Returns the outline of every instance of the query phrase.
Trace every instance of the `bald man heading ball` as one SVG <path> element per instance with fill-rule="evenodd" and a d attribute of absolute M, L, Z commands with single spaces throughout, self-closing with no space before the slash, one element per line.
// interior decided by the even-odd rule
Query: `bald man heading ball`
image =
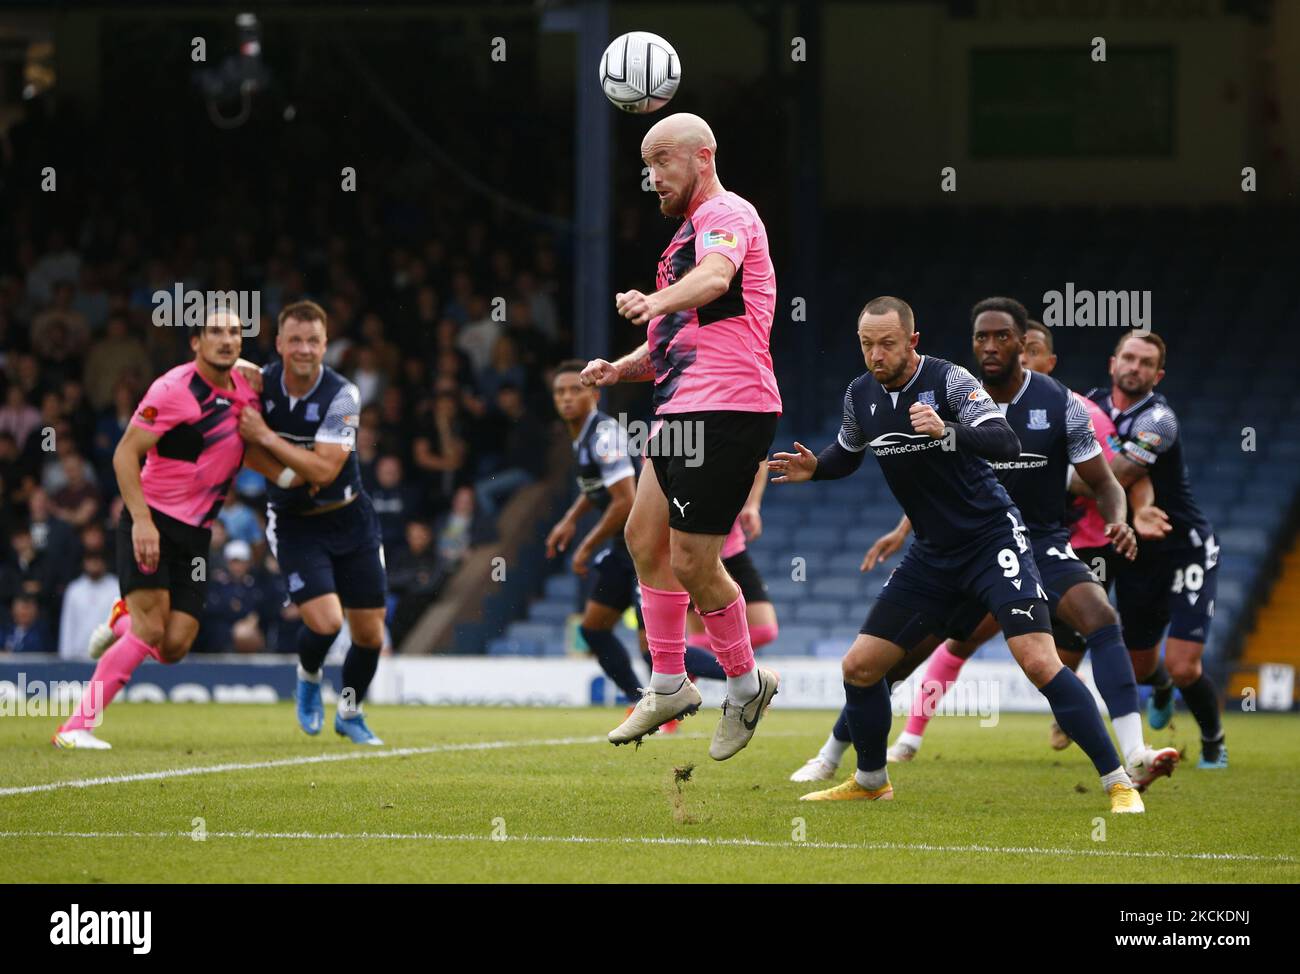
<path fill-rule="evenodd" d="M 686 674 L 684 624 L 690 604 L 699 612 L 712 648 L 727 675 L 727 695 L 709 753 L 722 761 L 745 747 L 777 689 L 777 675 L 756 666 L 746 619 L 745 599 L 719 558 L 721 548 L 747 497 L 758 464 L 766 458 L 782 408 L 768 347 L 777 287 L 764 226 L 752 204 L 721 186 L 716 167 L 717 142 L 705 120 L 681 112 L 662 119 L 647 132 L 640 147 L 664 216 L 682 221 L 658 262 L 655 292 L 627 291 L 615 295 L 618 314 L 648 329 L 647 343 L 618 361 L 592 360 L 582 374 L 583 383 L 604 387 L 620 381 L 654 381 L 655 431 L 646 447 L 656 476 L 642 476 L 624 534 L 637 569 L 652 665 L 650 690 L 609 738 L 614 745 L 640 740 L 667 721 L 694 713 L 702 701 Z M 684 444 L 699 444 L 687 457 Z"/>

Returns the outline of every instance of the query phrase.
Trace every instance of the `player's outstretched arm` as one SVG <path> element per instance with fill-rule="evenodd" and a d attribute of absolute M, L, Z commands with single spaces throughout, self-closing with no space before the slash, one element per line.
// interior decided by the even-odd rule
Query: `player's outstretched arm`
<path fill-rule="evenodd" d="M 239 417 L 239 433 L 246 443 L 264 448 L 283 468 L 287 468 L 303 480 L 316 486 L 325 486 L 333 482 L 339 475 L 350 451 L 349 444 L 317 442 L 313 451 L 294 445 L 283 439 L 268 427 L 262 415 L 255 409 L 243 408 Z M 274 479 L 279 483 L 279 473 Z M 290 480 L 286 477 L 284 487 Z"/>
<path fill-rule="evenodd" d="M 591 558 L 608 539 L 623 530 L 635 499 L 635 477 L 630 475 L 606 487 L 611 499 L 601 517 L 589 532 L 575 552 L 572 567 L 576 574 L 585 575 Z"/>
<path fill-rule="evenodd" d="M 1158 540 L 1167 536 L 1173 530 L 1166 511 L 1154 505 L 1154 487 L 1148 475 L 1138 479 L 1128 486 L 1128 502 L 1132 512 L 1132 521 L 1139 538 L 1143 540 Z"/>
<path fill-rule="evenodd" d="M 132 520 L 132 534 L 133 552 L 137 563 L 148 573 L 157 569 L 160 550 L 160 537 L 144 495 L 141 478 L 141 466 L 149 450 L 153 448 L 161 437 L 161 433 L 146 430 L 132 423 L 128 425 L 113 454 L 113 466 L 121 496 Z"/>
<path fill-rule="evenodd" d="M 585 494 L 580 493 L 565 514 L 554 526 L 548 534 L 546 541 L 546 558 L 553 558 L 557 553 L 566 551 L 575 533 L 578 520 L 594 507 Z"/>
<path fill-rule="evenodd" d="M 616 298 L 616 309 L 621 316 L 638 325 L 645 325 L 653 318 L 683 310 L 699 308 L 712 302 L 727 292 L 737 268 L 729 258 L 718 253 L 705 255 L 697 266 L 675 283 L 650 294 L 634 290 L 617 293 Z"/>
<path fill-rule="evenodd" d="M 796 453 L 776 453 L 767 465 L 770 472 L 778 475 L 772 478 L 772 483 L 797 483 L 812 480 L 827 480 L 840 479 L 855 472 L 862 463 L 863 452 L 847 450 L 837 440 L 816 455 L 803 444 L 795 442 Z"/>
<path fill-rule="evenodd" d="M 579 377 L 583 385 L 602 387 L 610 386 L 622 381 L 632 382 L 641 381 L 649 381 L 654 379 L 654 367 L 650 357 L 648 344 L 643 343 L 639 348 L 612 363 L 602 359 L 594 359 L 588 364 Z"/>
<path fill-rule="evenodd" d="M 247 444 L 245 450 L 244 465 L 272 481 L 276 481 L 285 466 L 274 458 L 266 449 L 256 444 Z M 305 479 L 295 473 L 292 481 L 288 483 L 288 488 L 295 488 L 306 483 Z"/>
<path fill-rule="evenodd" d="M 1114 476 L 1103 454 L 1098 453 L 1087 460 L 1075 463 L 1075 471 L 1091 489 L 1097 500 L 1098 509 L 1105 523 L 1105 532 L 1117 553 L 1131 561 L 1136 557 L 1137 539 L 1134 530 L 1127 524 L 1127 504 L 1124 490 Z"/>

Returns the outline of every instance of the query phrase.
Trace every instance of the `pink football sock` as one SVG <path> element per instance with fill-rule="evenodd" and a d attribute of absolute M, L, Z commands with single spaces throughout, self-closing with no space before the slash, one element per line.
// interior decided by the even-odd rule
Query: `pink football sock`
<path fill-rule="evenodd" d="M 749 633 L 752 647 L 756 649 L 775 641 L 779 631 L 779 625 L 775 623 L 749 626 Z"/>
<path fill-rule="evenodd" d="M 905 733 L 922 736 L 930 719 L 951 683 L 955 680 L 966 661 L 950 652 L 946 641 L 932 655 L 915 695 L 911 713 L 905 727 Z"/>
<path fill-rule="evenodd" d="M 642 595 L 642 609 L 648 646 L 652 659 L 652 670 L 654 674 L 667 675 L 685 674 L 685 625 L 690 596 L 684 591 L 670 591 L 655 589 L 642 583 L 640 587 Z"/>
<path fill-rule="evenodd" d="M 159 650 L 145 643 L 133 633 L 128 631 L 111 646 L 99 660 L 90 684 L 83 694 L 76 713 L 59 730 L 66 731 L 89 729 L 98 725 L 102 719 L 103 712 L 147 656 L 159 659 Z"/>
<path fill-rule="evenodd" d="M 711 650 L 711 643 L 707 631 L 699 633 L 688 633 L 686 636 L 686 645 L 693 648 Z"/>
<path fill-rule="evenodd" d="M 742 593 L 738 593 L 736 599 L 724 608 L 701 614 L 710 642 L 711 648 L 728 677 L 738 677 L 754 669 L 755 663 L 746 616 L 746 604 Z"/>

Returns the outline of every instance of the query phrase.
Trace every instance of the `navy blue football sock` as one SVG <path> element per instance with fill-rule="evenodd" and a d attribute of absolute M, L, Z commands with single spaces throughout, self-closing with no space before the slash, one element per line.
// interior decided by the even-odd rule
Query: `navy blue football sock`
<path fill-rule="evenodd" d="M 625 647 L 612 630 L 598 629 L 581 626 L 580 631 L 583 638 L 594 654 L 602 670 L 628 699 L 636 702 L 641 696 L 637 679 Z"/>
<path fill-rule="evenodd" d="M 1123 642 L 1121 627 L 1117 624 L 1112 624 L 1096 630 L 1086 637 L 1086 647 L 1092 658 L 1093 679 L 1112 719 L 1137 712 L 1139 708 L 1137 685 L 1128 651 Z"/>
<path fill-rule="evenodd" d="M 701 648 L 688 646 L 685 651 L 685 664 L 687 673 L 697 677 L 714 680 L 726 680 L 726 674 L 716 656 L 712 653 Z"/>
<path fill-rule="evenodd" d="M 1149 675 L 1139 681 L 1143 685 L 1153 687 L 1153 703 L 1159 710 L 1167 706 L 1174 689 L 1173 682 L 1167 671 L 1163 659 L 1158 659 L 1155 667 Z"/>
<path fill-rule="evenodd" d="M 1121 766 L 1121 762 L 1103 723 L 1102 717 L 1090 692 L 1072 671 L 1063 666 L 1054 678 L 1039 690 L 1047 698 L 1058 725 L 1062 731 L 1078 744 L 1092 761 L 1099 775 L 1109 774 Z"/>
<path fill-rule="evenodd" d="M 1204 671 L 1194 682 L 1179 689 L 1183 699 L 1199 725 L 1203 742 L 1212 743 L 1221 741 L 1223 733 L 1220 717 L 1218 696 L 1216 688 Z"/>
<path fill-rule="evenodd" d="M 892 721 L 892 713 L 888 688 L 883 679 L 868 687 L 860 687 L 845 682 L 846 705 L 843 712 L 857 756 L 857 769 L 866 772 L 873 772 L 885 768 L 887 761 L 886 754 L 889 732 Z"/>
<path fill-rule="evenodd" d="M 832 734 L 836 740 L 845 743 L 849 743 L 852 741 L 846 710 L 842 708 L 833 727 Z"/>
<path fill-rule="evenodd" d="M 302 623 L 297 634 L 296 645 L 300 664 L 305 671 L 314 675 L 319 672 L 330 647 L 338 636 L 338 631 L 324 635 L 315 633 Z"/>
<path fill-rule="evenodd" d="M 346 710 L 349 701 L 353 707 L 359 707 L 365 698 L 376 671 L 380 652 L 379 647 L 367 647 L 354 642 L 350 646 L 342 665 L 342 685 L 341 698 L 351 691 L 350 701 L 341 700 L 342 705 Z"/>

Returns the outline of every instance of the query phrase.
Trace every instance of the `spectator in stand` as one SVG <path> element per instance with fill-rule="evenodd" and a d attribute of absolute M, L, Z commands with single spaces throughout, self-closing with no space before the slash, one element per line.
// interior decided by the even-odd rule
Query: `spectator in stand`
<path fill-rule="evenodd" d="M 20 454 L 24 451 L 30 435 L 42 427 L 42 414 L 26 398 L 23 390 L 18 384 L 12 384 L 6 391 L 4 408 L 0 408 L 0 432 L 9 434 L 13 439 Z"/>
<path fill-rule="evenodd" d="M 3 487 L 3 497 L 0 501 L 0 534 L 7 536 L 9 527 L 16 515 L 25 511 L 30 492 L 34 487 L 34 481 L 20 463 L 16 444 L 12 435 L 6 432 L 0 432 L 0 483 Z"/>
<path fill-rule="evenodd" d="M 70 580 L 79 563 L 80 547 L 76 531 L 54 513 L 49 496 L 43 489 L 37 488 L 32 491 L 28 501 L 28 527 L 33 543 L 38 551 L 49 555 L 62 572 L 69 573 L 61 577 L 61 582 L 65 583 Z"/>
<path fill-rule="evenodd" d="M 76 453 L 67 453 L 60 459 L 65 479 L 64 485 L 49 496 L 49 509 L 52 514 L 75 529 L 80 529 L 97 520 L 102 513 L 103 503 L 99 488 L 87 478 L 88 463 Z"/>
<path fill-rule="evenodd" d="M 90 331 L 86 316 L 74 307 L 75 288 L 71 281 L 63 280 L 55 284 L 50 305 L 33 318 L 31 324 L 31 348 L 44 362 L 62 364 L 70 361 L 74 366 L 69 374 L 80 374 L 80 359 L 84 355 L 90 340 Z"/>
<path fill-rule="evenodd" d="M 242 541 L 251 546 L 263 541 L 263 529 L 255 511 L 238 495 L 233 481 L 221 510 L 218 514 L 218 519 L 225 529 L 228 537 L 232 540 Z"/>
<path fill-rule="evenodd" d="M 445 575 L 437 550 L 433 547 L 433 534 L 426 522 L 416 520 L 407 523 L 405 530 L 405 543 L 402 549 L 391 561 L 388 571 L 388 586 L 397 599 L 390 627 L 393 646 L 400 646 L 424 612 L 437 597 L 444 581 Z"/>
<path fill-rule="evenodd" d="M 467 355 L 475 374 L 481 373 L 490 363 L 491 352 L 503 329 L 501 324 L 492 317 L 487 300 L 481 296 L 476 295 L 471 298 L 468 307 L 471 321 L 461 330 L 457 343 L 458 348 Z"/>
<path fill-rule="evenodd" d="M 366 345 L 357 347 L 355 357 L 356 365 L 351 374 L 351 379 L 358 389 L 360 403 L 362 407 L 375 403 L 380 399 L 388 379 L 378 367 L 378 359 L 374 349 Z"/>
<path fill-rule="evenodd" d="M 86 399 L 82 382 L 77 378 L 69 378 L 62 383 L 61 412 L 71 427 L 78 451 L 84 454 L 89 453 L 92 443 L 95 424 L 95 415 Z"/>
<path fill-rule="evenodd" d="M 52 496 L 69 483 L 69 471 L 74 463 L 81 468 L 82 479 L 95 484 L 95 474 L 93 466 L 86 458 L 81 455 L 67 420 L 61 417 L 54 423 L 54 452 L 43 453 L 44 461 L 41 467 L 40 483 L 42 488 Z"/>
<path fill-rule="evenodd" d="M 88 642 L 93 631 L 109 614 L 120 593 L 118 578 L 109 572 L 105 551 L 87 548 L 82 559 L 82 574 L 69 584 L 64 594 L 59 626 L 58 651 L 61 658 L 72 660 L 88 659 Z"/>
<path fill-rule="evenodd" d="M 397 456 L 387 455 L 380 457 L 375 466 L 375 484 L 369 491 L 373 507 L 379 520 L 386 557 L 394 556 L 405 544 L 405 525 L 407 521 L 421 519 L 424 515 L 421 491 L 415 486 L 405 483 L 402 460 Z"/>
<path fill-rule="evenodd" d="M 520 363 L 517 346 L 509 334 L 503 334 L 496 342 L 493 349 L 490 366 L 479 374 L 478 387 L 480 394 L 489 401 L 495 400 L 498 390 L 507 385 L 522 389 L 526 387 L 526 374 L 524 368 Z"/>
<path fill-rule="evenodd" d="M 516 276 L 515 290 L 518 300 L 528 305 L 538 331 L 542 333 L 552 345 L 559 341 L 559 320 L 554 301 L 549 294 L 539 288 L 535 274 L 530 271 L 524 271 Z"/>
<path fill-rule="evenodd" d="M 234 540 L 226 543 L 223 552 L 224 567 L 211 575 L 207 599 L 200 631 L 204 652 L 258 652 L 265 648 L 266 642 L 261 619 L 270 619 L 274 609 L 270 582 L 252 569 L 252 548 L 245 541 Z"/>
<path fill-rule="evenodd" d="M 545 428 L 525 407 L 521 393 L 517 387 L 506 385 L 499 390 L 496 398 L 497 412 L 490 422 L 491 445 L 484 464 L 486 468 L 475 485 L 476 507 L 489 519 L 495 521 L 500 506 L 520 488 L 536 481 L 544 473 L 548 439 Z"/>
<path fill-rule="evenodd" d="M 363 343 L 373 351 L 376 370 L 389 379 L 395 378 L 401 370 L 403 359 L 402 351 L 396 344 L 385 337 L 385 326 L 381 317 L 373 311 L 363 316 L 361 328 Z"/>
<path fill-rule="evenodd" d="M 55 227 L 50 230 L 45 252 L 28 271 L 26 285 L 29 300 L 40 305 L 48 304 L 52 299 L 58 282 L 77 280 L 80 274 L 81 258 L 69 245 L 65 234 L 61 228 Z"/>
<path fill-rule="evenodd" d="M 399 456 L 405 464 L 410 461 L 411 449 L 410 415 L 406 407 L 406 400 L 400 388 L 395 385 L 386 389 L 381 401 L 379 411 L 379 433 L 378 442 L 383 453 Z"/>
<path fill-rule="evenodd" d="M 87 263 L 82 265 L 76 296 L 73 302 L 73 308 L 85 317 L 90 333 L 96 334 L 102 331 L 110 311 L 110 300 L 107 292 L 102 286 L 101 270 L 98 266 Z"/>
<path fill-rule="evenodd" d="M 423 475 L 426 483 L 427 509 L 433 513 L 441 512 L 449 506 L 452 495 L 457 487 L 462 485 L 471 474 L 468 446 L 464 436 L 465 421 L 461 413 L 458 397 L 454 392 L 442 391 L 435 396 L 431 409 L 417 420 L 417 429 L 412 445 L 412 454 L 415 466 Z"/>
<path fill-rule="evenodd" d="M 36 598 L 26 593 L 15 597 L 11 604 L 10 621 L 0 626 L 0 650 L 12 653 L 26 652 L 50 653 L 55 651 L 55 644 L 46 621 L 42 616 L 40 604 Z"/>
<path fill-rule="evenodd" d="M 475 510 L 473 489 L 463 486 L 455 492 L 451 509 L 442 519 L 438 527 L 438 555 L 442 566 L 447 575 L 454 574 L 459 568 L 474 541 L 473 533 Z"/>
<path fill-rule="evenodd" d="M 25 525 L 19 525 L 10 534 L 10 556 L 0 568 L 0 605 L 8 606 L 12 600 L 22 593 L 38 599 L 48 609 L 57 604 L 62 582 L 59 567 L 49 553 L 38 550 L 32 539 L 31 530 Z"/>
<path fill-rule="evenodd" d="M 116 404 L 117 389 L 124 379 L 139 377 L 147 366 L 148 356 L 144 344 L 129 334 L 128 318 L 125 314 L 114 313 L 109 318 L 104 336 L 92 344 L 87 355 L 85 371 L 86 392 L 92 406 L 99 411 Z M 132 381 L 129 387 L 134 392 L 138 382 Z"/>
<path fill-rule="evenodd" d="M 445 317 L 438 321 L 435 331 L 435 343 L 432 357 L 437 375 L 447 375 L 454 379 L 458 386 L 470 386 L 473 380 L 473 367 L 469 357 L 458 345 L 459 327 L 453 318 Z"/>
<path fill-rule="evenodd" d="M 114 385 L 112 405 L 101 411 L 97 419 L 92 442 L 91 457 L 96 469 L 97 481 L 116 493 L 116 479 L 112 470 L 112 456 L 134 413 L 138 397 L 130 381 L 124 378 Z"/>

